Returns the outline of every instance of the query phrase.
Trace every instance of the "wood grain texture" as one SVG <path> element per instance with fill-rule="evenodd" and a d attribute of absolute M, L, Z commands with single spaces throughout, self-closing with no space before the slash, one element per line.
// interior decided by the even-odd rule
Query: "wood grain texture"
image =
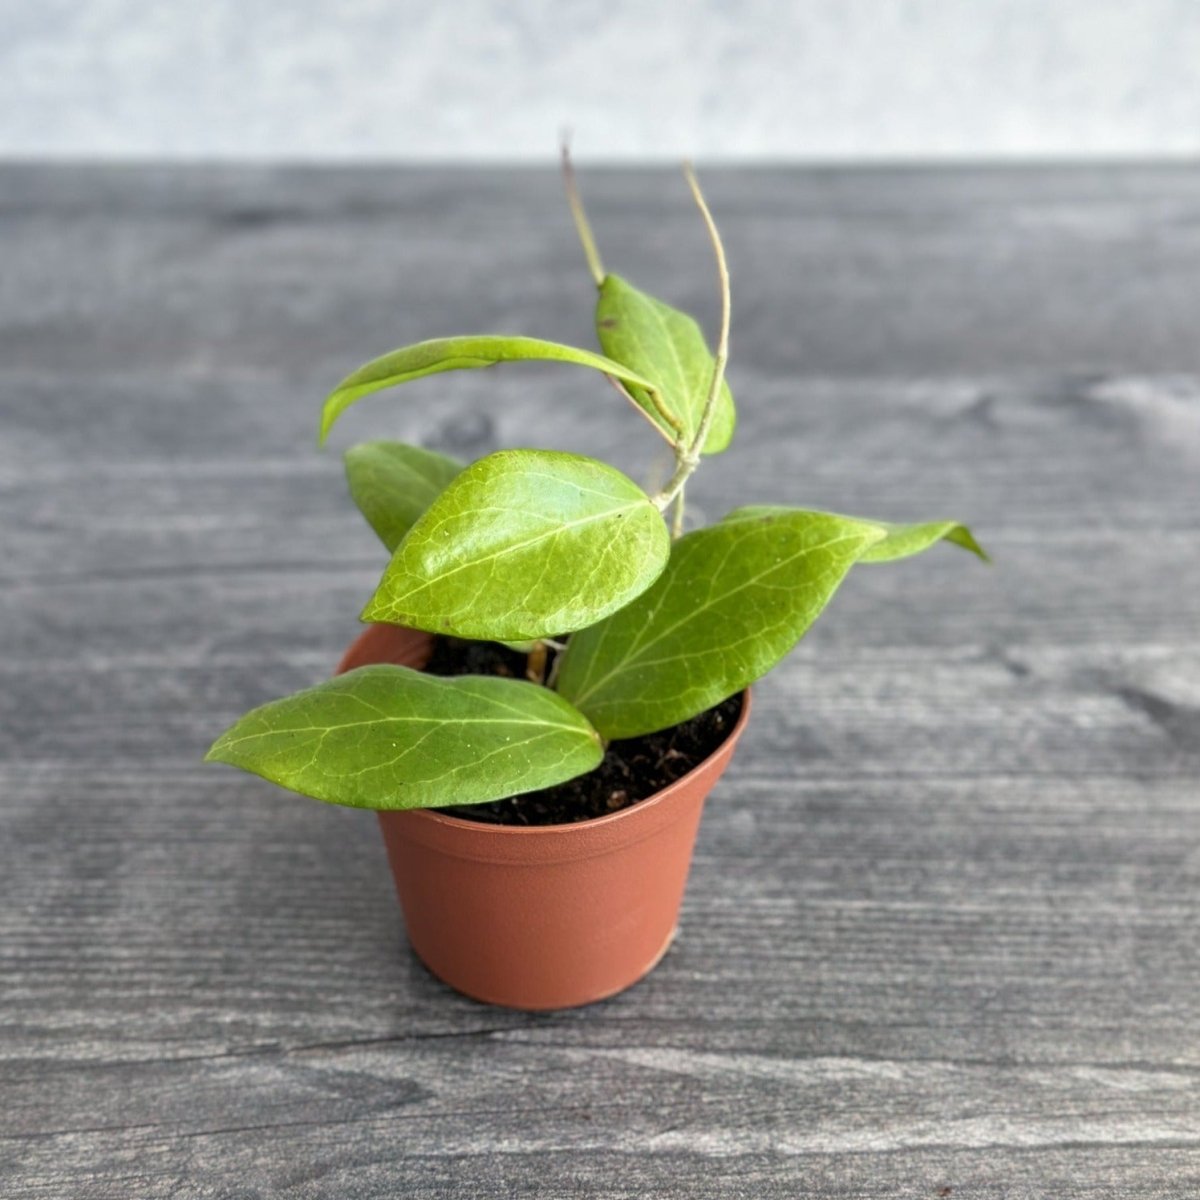
<path fill-rule="evenodd" d="M 402 342 L 475 328 L 587 340 L 591 291 L 552 172 L 7 167 L 0 181 L 0 1196 L 23 1197 L 727 1197 L 1182 1198 L 1200 1193 L 1200 258 L 1200 171 L 1188 168 L 706 173 L 705 184 L 729 244 L 737 307 L 730 374 L 742 420 L 733 450 L 705 464 L 690 497 L 710 517 L 745 502 L 797 503 L 896 520 L 954 515 L 970 521 L 998 562 L 991 571 L 947 547 L 914 562 L 858 570 L 808 640 L 757 692 L 755 721 L 705 817 L 679 939 L 656 973 L 628 994 L 584 1011 L 532 1017 L 476 1006 L 439 986 L 409 956 L 372 817 L 298 799 L 198 760 L 211 738 L 242 710 L 328 674 L 382 568 L 382 549 L 347 501 L 337 454 L 314 449 L 319 398 L 353 364 Z M 666 466 L 641 420 L 593 380 L 534 367 L 443 377 L 359 406 L 334 441 L 397 436 L 466 457 L 520 442 L 600 454 L 642 479 Z M 610 172 L 583 179 L 606 261 L 673 302 L 715 315 L 705 239 L 672 175 Z"/>

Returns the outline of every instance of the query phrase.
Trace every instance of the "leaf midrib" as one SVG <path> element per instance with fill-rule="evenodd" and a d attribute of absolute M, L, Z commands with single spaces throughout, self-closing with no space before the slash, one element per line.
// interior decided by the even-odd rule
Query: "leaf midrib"
<path fill-rule="evenodd" d="M 388 606 L 394 608 L 402 601 L 409 599 L 463 571 L 477 568 L 504 556 L 524 550 L 546 540 L 555 538 L 566 531 L 579 528 L 624 512 L 631 512 L 643 507 L 643 501 L 635 501 L 570 522 L 557 524 L 550 529 L 525 540 L 499 549 L 490 554 L 464 562 L 429 579 L 420 582 L 419 586 L 388 597 Z M 469 514 L 473 510 L 465 510 L 445 519 L 458 519 Z"/>
<path fill-rule="evenodd" d="M 399 716 L 395 717 L 382 716 L 374 718 L 333 724 L 290 726 L 244 735 L 236 739 L 222 740 L 223 745 L 232 746 L 260 738 L 299 733 L 328 733 L 340 730 L 387 724 L 425 724 L 457 727 L 467 725 L 498 725 L 529 726 L 547 730 L 558 729 L 587 738 L 592 738 L 588 732 L 572 725 L 540 720 L 522 720 L 510 718 L 480 718 Z"/>
<path fill-rule="evenodd" d="M 383 491 L 390 490 L 404 494 L 402 485 L 397 477 L 402 475 L 433 490 L 439 490 L 439 481 L 432 474 L 428 475 L 419 470 L 412 462 L 387 450 L 381 450 L 357 461 L 365 466 L 374 483 Z"/>
<path fill-rule="evenodd" d="M 682 416 L 687 424 L 687 432 L 689 436 L 694 433 L 693 399 L 688 395 L 688 381 L 676 346 L 666 322 L 665 314 L 653 299 L 634 290 L 632 294 L 647 309 L 658 326 L 661 339 L 666 344 L 674 364 L 677 387 L 677 395 L 668 399 L 683 408 Z M 636 328 L 631 329 L 627 323 L 626 328 L 646 360 L 653 361 L 657 356 L 648 347 Z M 660 389 L 666 390 L 660 381 Z"/>

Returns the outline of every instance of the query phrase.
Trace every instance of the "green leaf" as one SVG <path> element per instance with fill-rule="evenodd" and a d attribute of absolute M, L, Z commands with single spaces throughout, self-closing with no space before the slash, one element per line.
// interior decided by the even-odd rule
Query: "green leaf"
<path fill-rule="evenodd" d="M 595 318 L 598 336 L 605 355 L 658 382 L 664 404 L 679 420 L 689 442 L 698 430 L 712 379 L 715 361 L 700 327 L 693 317 L 643 292 L 620 277 L 609 274 L 600 286 Z M 706 454 L 722 452 L 731 442 L 736 419 L 732 395 L 727 383 L 723 382 L 714 417 L 703 449 Z M 631 397 L 668 438 L 672 437 L 671 423 L 661 414 L 653 396 L 634 384 L 626 387 Z"/>
<path fill-rule="evenodd" d="M 942 539 L 970 551 L 986 562 L 990 562 L 990 557 L 965 525 L 955 521 L 939 521 L 909 525 L 900 525 L 882 522 L 878 522 L 887 532 L 887 537 L 881 542 L 870 548 L 860 561 L 867 563 L 877 563 L 911 556 L 920 553 Z"/>
<path fill-rule="evenodd" d="M 636 601 L 603 622 L 573 635 L 565 652 L 556 685 L 606 738 L 626 738 L 667 728 L 696 715 L 749 685 L 776 665 L 812 625 L 855 561 L 887 535 L 877 524 L 818 512 L 780 510 L 729 520 L 684 536 L 674 544 L 669 564 L 655 585 Z"/>
<path fill-rule="evenodd" d="M 290 789 L 324 801 L 362 808 L 396 810 L 485 802 L 560 783 L 595 768 L 604 757 L 599 737 L 579 712 L 555 693 L 531 683 L 494 677 L 437 678 L 399 665 L 366 666 L 250 712 L 218 738 L 205 760 L 230 763 Z"/>
<path fill-rule="evenodd" d="M 941 540 L 957 545 L 973 553 L 987 563 L 991 560 L 966 526 L 956 521 L 947 520 L 914 524 L 898 524 L 881 521 L 870 522 L 885 531 L 886 537 L 868 549 L 858 561 L 865 563 L 878 563 L 912 556 L 922 552 Z M 747 506 L 731 512 L 723 521 L 751 519 L 767 514 L 796 511 L 782 506 Z"/>
<path fill-rule="evenodd" d="M 444 489 L 463 470 L 463 464 L 442 454 L 416 446 L 390 441 L 373 441 L 354 446 L 345 452 L 344 461 L 351 496 L 373 529 L 390 552 L 394 551 L 413 524 Z"/>
<path fill-rule="evenodd" d="M 595 622 L 634 599 L 656 579 L 669 559 L 670 541 L 664 521 L 644 492 L 621 472 L 592 458 L 555 451 L 517 450 L 494 453 L 469 466 L 439 496 L 401 542 L 362 618 L 476 639 L 526 641 L 571 631 Z"/>
<path fill-rule="evenodd" d="M 395 350 L 360 367 L 340 382 L 324 402 L 319 438 L 322 444 L 340 415 L 363 396 L 432 374 L 453 370 L 483 368 L 502 362 L 525 361 L 556 361 L 592 368 L 653 394 L 657 392 L 656 384 L 619 363 L 589 351 L 529 337 L 495 335 L 474 335 L 424 341 Z"/>

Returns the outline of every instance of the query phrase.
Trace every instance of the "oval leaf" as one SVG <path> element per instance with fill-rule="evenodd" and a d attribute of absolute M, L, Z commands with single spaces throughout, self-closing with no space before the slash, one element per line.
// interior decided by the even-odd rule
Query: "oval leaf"
<path fill-rule="evenodd" d="M 534 338 L 498 335 L 474 335 L 425 341 L 395 350 L 360 367 L 340 382 L 326 400 L 322 411 L 320 438 L 322 444 L 340 415 L 363 396 L 432 374 L 454 370 L 483 368 L 502 362 L 525 361 L 555 361 L 593 368 L 655 396 L 657 384 L 619 363 L 589 351 Z"/>
<path fill-rule="evenodd" d="M 562 662 L 556 686 L 606 738 L 626 738 L 664 729 L 694 716 L 749 685 L 778 663 L 813 623 L 854 563 L 886 534 L 877 524 L 817 512 L 780 510 L 749 519 L 721 522 L 675 541 L 668 566 L 656 584 L 632 604 L 601 623 L 572 636 Z"/>
<path fill-rule="evenodd" d="M 951 520 L 909 524 L 899 524 L 872 520 L 871 524 L 878 526 L 885 531 L 886 536 L 867 550 L 858 561 L 865 563 L 876 563 L 895 560 L 919 554 L 941 540 L 957 545 L 973 553 L 987 563 L 991 559 L 964 524 Z M 723 523 L 739 520 L 752 519 L 768 514 L 795 511 L 783 506 L 746 506 L 733 511 L 723 519 Z"/>
<path fill-rule="evenodd" d="M 463 469 L 463 464 L 437 452 L 399 442 L 375 441 L 354 446 L 345 452 L 344 461 L 348 484 L 353 499 L 375 532 L 390 552 L 394 551 L 410 528 L 436 498 Z"/>
<path fill-rule="evenodd" d="M 563 782 L 595 768 L 604 756 L 599 737 L 580 713 L 550 690 L 522 681 L 480 676 L 438 678 L 398 665 L 366 666 L 249 712 L 214 743 L 205 760 L 227 762 L 295 791 L 330 803 L 381 810 L 439 807 L 490 801 Z"/>
<path fill-rule="evenodd" d="M 689 315 L 637 289 L 619 276 L 607 275 L 600 287 L 595 317 L 599 341 L 607 356 L 656 381 L 667 409 L 677 417 L 689 442 L 698 430 L 712 380 L 714 360 L 698 322 Z M 719 453 L 730 444 L 736 420 L 732 394 L 724 380 L 703 453 Z M 652 395 L 633 384 L 625 388 L 644 413 L 669 437 L 673 436 L 671 425 Z"/>
<path fill-rule="evenodd" d="M 641 489 L 618 470 L 588 457 L 554 451 L 514 450 L 488 455 L 465 470 L 442 492 L 401 543 L 362 618 L 483 640 L 522 641 L 568 632 L 593 623 L 634 599 L 660 575 L 671 549 L 664 520 Z"/>

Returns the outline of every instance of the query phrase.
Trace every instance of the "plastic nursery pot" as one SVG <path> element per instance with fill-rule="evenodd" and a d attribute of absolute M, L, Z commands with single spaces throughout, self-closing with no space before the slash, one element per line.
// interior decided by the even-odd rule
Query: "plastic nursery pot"
<path fill-rule="evenodd" d="M 704 800 L 727 766 L 749 716 L 750 696 L 747 690 L 738 722 L 724 743 L 698 767 L 655 795 L 610 815 L 570 825 L 522 827 L 485 824 L 454 817 L 451 809 L 378 813 L 411 945 L 432 973 L 468 997 L 489 1003 L 528 1011 L 579 1006 L 614 995 L 641 979 L 659 962 L 673 939 Z M 430 654 L 430 635 L 392 626 L 369 626 L 348 649 L 337 672 L 377 662 L 422 667 Z"/>

